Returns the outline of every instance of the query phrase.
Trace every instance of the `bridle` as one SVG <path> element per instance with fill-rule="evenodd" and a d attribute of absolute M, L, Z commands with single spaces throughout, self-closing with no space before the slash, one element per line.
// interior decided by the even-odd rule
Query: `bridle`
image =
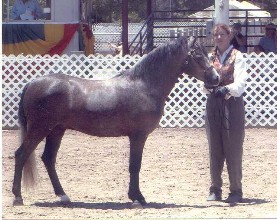
<path fill-rule="evenodd" d="M 200 49 L 196 48 L 193 48 L 195 49 L 192 49 L 189 51 L 187 56 L 185 60 L 185 65 L 188 65 L 189 61 L 189 58 L 193 59 L 193 60 L 200 65 L 203 70 L 204 74 L 204 84 L 208 83 L 207 82 L 207 78 L 206 75 L 213 69 L 215 68 L 211 65 L 209 67 L 205 67 L 199 62 L 198 61 L 195 57 L 197 54 L 197 52 L 196 51 Z"/>

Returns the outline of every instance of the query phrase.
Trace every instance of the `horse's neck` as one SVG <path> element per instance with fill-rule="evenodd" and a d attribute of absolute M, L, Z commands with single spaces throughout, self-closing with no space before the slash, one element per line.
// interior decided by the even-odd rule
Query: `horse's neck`
<path fill-rule="evenodd" d="M 168 68 L 168 66 L 164 68 L 159 69 L 163 71 L 153 71 L 153 70 L 146 73 L 144 78 L 143 79 L 143 80 L 147 86 L 152 96 L 154 96 L 158 99 L 164 100 L 166 99 L 173 88 L 178 79 L 178 75 L 176 68 Z"/>
<path fill-rule="evenodd" d="M 135 66 L 131 74 L 133 79 L 137 78 L 142 81 L 148 86 L 150 91 L 153 92 L 158 91 L 160 98 L 165 98 L 167 97 L 177 81 L 178 77 L 180 74 L 181 68 L 184 52 L 181 45 L 166 45 L 156 50 L 149 53 L 139 64 Z"/>
<path fill-rule="evenodd" d="M 172 63 L 168 62 L 166 63 L 161 63 L 160 66 L 161 64 L 160 72 L 152 72 L 148 74 L 152 76 L 152 80 L 151 78 L 149 79 L 153 81 L 151 84 L 152 87 L 156 87 L 156 88 L 160 93 L 161 97 L 162 95 L 164 99 L 167 98 L 167 97 L 175 85 L 175 84 L 178 80 L 178 76 L 181 74 L 179 66 L 177 63 Z"/>

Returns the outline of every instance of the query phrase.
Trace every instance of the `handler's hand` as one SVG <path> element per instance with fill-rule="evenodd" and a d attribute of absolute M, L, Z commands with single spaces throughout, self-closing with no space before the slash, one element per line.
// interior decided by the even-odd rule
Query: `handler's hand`
<path fill-rule="evenodd" d="M 225 97 L 228 92 L 229 94 L 229 89 L 227 87 L 223 86 L 220 86 L 214 89 L 215 98 L 216 97 L 226 98 Z"/>

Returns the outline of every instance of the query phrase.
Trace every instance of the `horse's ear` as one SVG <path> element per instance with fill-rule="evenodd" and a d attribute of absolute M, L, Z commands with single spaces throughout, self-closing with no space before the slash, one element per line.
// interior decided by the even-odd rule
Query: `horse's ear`
<path fill-rule="evenodd" d="M 195 44 L 196 40 L 196 37 L 192 36 L 190 36 L 189 41 L 189 47 L 191 47 Z"/>

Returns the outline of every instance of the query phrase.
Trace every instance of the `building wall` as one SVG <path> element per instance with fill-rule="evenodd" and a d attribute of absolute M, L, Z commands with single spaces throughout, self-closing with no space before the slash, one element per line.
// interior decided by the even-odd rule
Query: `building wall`
<path fill-rule="evenodd" d="M 79 17 L 80 11 L 80 6 L 79 0 L 59 0 L 54 1 L 52 0 L 52 7 L 53 11 L 52 12 L 53 20 L 57 22 L 67 22 L 72 21 L 70 22 L 79 21 L 80 15 Z"/>
<path fill-rule="evenodd" d="M 51 17 L 54 22 L 69 22 L 67 23 L 74 22 L 79 22 L 80 18 L 80 0 L 52 0 L 51 4 L 52 6 L 52 12 Z M 73 50 L 74 51 L 78 51 L 79 49 L 79 36 L 78 32 L 76 32 L 73 37 L 71 41 L 63 53 L 66 54 L 71 54 Z"/>

